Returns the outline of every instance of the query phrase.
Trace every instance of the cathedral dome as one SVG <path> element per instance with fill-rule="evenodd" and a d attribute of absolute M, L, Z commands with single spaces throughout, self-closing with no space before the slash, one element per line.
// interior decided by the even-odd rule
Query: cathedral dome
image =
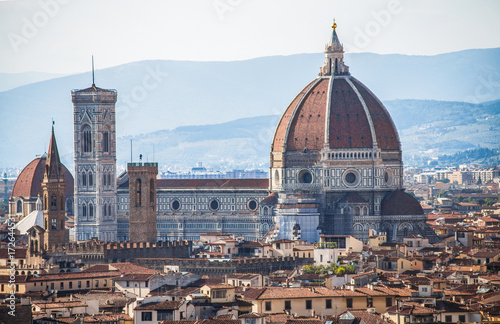
<path fill-rule="evenodd" d="M 47 155 L 45 154 L 36 158 L 27 165 L 22 171 L 18 177 L 13 187 L 12 193 L 11 197 L 35 197 L 42 194 L 41 184 L 43 179 L 44 169 L 47 159 Z M 74 183 L 73 177 L 67 168 L 63 165 L 64 173 L 64 177 L 66 181 L 66 190 L 65 194 L 68 196 L 72 196 Z"/>
<path fill-rule="evenodd" d="M 414 197 L 407 193 L 402 190 L 398 190 L 393 192 L 386 197 L 382 200 L 381 209 L 381 215 L 423 215 L 423 210 L 420 204 Z"/>
<path fill-rule="evenodd" d="M 396 128 L 387 110 L 378 98 L 364 85 L 349 74 L 348 68 L 343 62 L 343 50 L 334 28 L 332 38 L 325 50 L 325 64 L 321 69 L 320 76 L 304 87 L 296 96 L 288 106 L 282 116 L 277 126 L 272 143 L 272 153 L 291 151 L 312 151 L 344 149 L 376 149 L 396 151 L 400 151 L 400 144 Z"/>

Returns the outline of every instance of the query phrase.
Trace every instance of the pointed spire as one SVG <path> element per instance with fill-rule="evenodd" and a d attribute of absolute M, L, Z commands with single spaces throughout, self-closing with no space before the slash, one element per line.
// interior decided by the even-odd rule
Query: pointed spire
<path fill-rule="evenodd" d="M 62 165 L 60 160 L 55 136 L 54 127 L 55 122 L 53 120 L 52 125 L 52 131 L 51 138 L 49 144 L 49 149 L 45 167 L 46 178 L 59 178 L 62 174 Z"/>
<path fill-rule="evenodd" d="M 337 35 L 336 31 L 337 25 L 334 18 L 332 26 L 332 36 L 329 45 L 333 47 L 336 50 L 341 49 L 339 50 L 343 50 L 342 46 Z"/>
<path fill-rule="evenodd" d="M 95 82 L 94 67 L 94 57 L 92 54 L 92 87 L 95 88 Z"/>

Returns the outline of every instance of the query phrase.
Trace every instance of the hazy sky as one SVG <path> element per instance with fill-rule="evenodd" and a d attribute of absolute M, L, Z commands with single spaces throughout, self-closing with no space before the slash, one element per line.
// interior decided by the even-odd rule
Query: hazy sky
<path fill-rule="evenodd" d="M 430 55 L 474 48 L 500 47 L 500 0 L 400 0 L 386 1 L 364 0 L 137 0 L 74 0 L 0 1 L 0 72 L 17 72 L 34 71 L 64 73 L 88 71 L 90 67 L 90 55 L 95 54 L 97 69 L 145 59 L 205 60 L 239 60 L 263 56 L 321 52 L 330 35 L 332 19 L 336 18 L 339 36 L 348 52 L 396 53 L 418 55 Z"/>

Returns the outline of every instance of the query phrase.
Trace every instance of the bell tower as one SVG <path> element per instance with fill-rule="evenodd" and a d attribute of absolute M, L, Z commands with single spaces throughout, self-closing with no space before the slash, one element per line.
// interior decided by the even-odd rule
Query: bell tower
<path fill-rule="evenodd" d="M 116 157 L 115 105 L 117 100 L 117 90 L 100 89 L 93 83 L 91 87 L 81 90 L 73 90 L 71 94 L 74 110 L 74 137 L 75 185 L 75 240 L 88 240 L 94 237 L 102 241 L 117 241 L 117 228 Z"/>
<path fill-rule="evenodd" d="M 157 241 L 157 218 L 156 207 L 157 203 L 156 194 L 156 177 L 158 173 L 158 163 L 151 162 L 145 163 L 129 163 L 127 172 L 129 177 L 129 240 L 133 242 L 149 242 L 153 243 Z"/>
<path fill-rule="evenodd" d="M 52 132 L 50 141 L 48 154 L 44 170 L 43 180 L 41 185 L 43 198 L 43 222 L 45 250 L 54 245 L 68 243 L 69 239 L 69 233 L 65 226 L 65 193 L 66 183 L 64 177 L 64 169 L 59 157 L 54 131 L 54 126 L 52 126 Z"/>

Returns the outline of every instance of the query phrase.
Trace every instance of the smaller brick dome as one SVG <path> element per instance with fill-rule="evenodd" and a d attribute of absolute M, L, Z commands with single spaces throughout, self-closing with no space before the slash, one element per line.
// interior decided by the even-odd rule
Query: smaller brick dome
<path fill-rule="evenodd" d="M 47 159 L 47 155 L 45 154 L 36 158 L 25 167 L 18 177 L 13 187 L 11 197 L 35 197 L 39 194 L 42 194 L 41 184 L 43 179 L 44 170 Z M 67 168 L 63 165 L 64 172 L 64 176 L 66 183 L 65 195 L 69 196 L 73 195 L 74 185 L 74 181 L 73 177 Z"/>
<path fill-rule="evenodd" d="M 419 202 L 412 196 L 402 190 L 398 190 L 393 192 L 383 199 L 381 205 L 381 214 L 384 215 L 423 215 L 423 210 Z"/>

